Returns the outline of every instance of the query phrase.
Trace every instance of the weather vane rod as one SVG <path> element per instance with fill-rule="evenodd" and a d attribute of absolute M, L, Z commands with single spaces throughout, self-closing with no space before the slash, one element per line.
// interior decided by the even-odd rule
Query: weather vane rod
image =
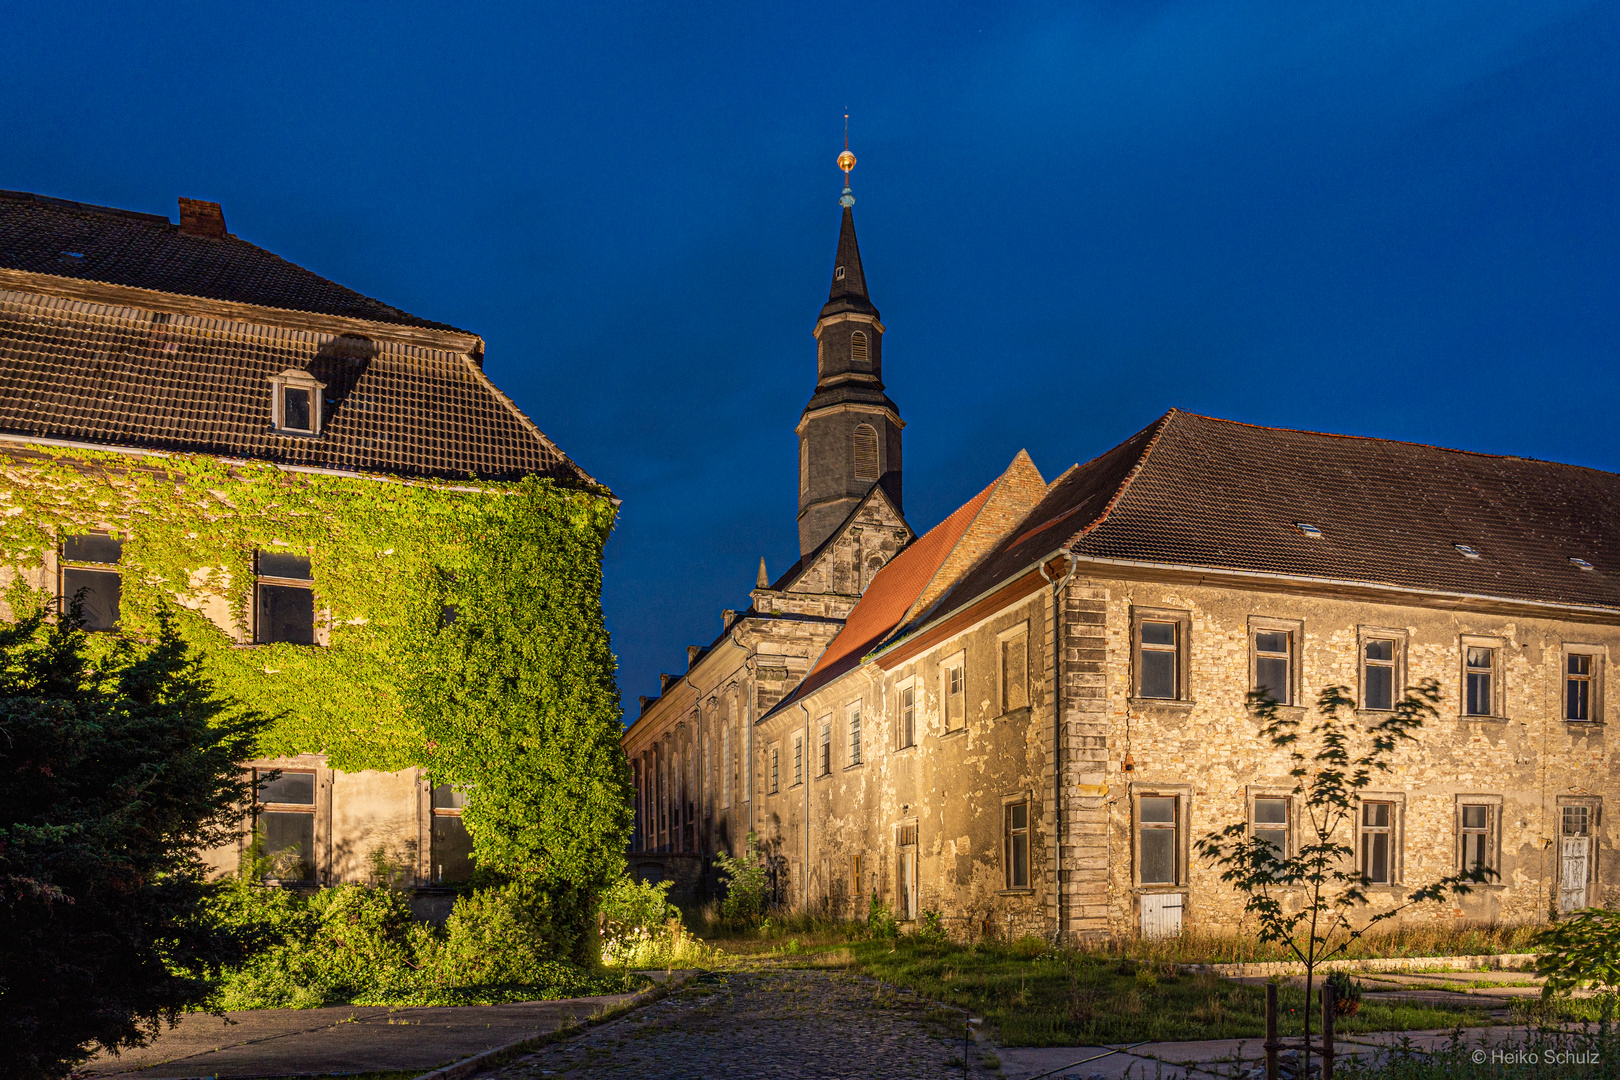
<path fill-rule="evenodd" d="M 846 208 L 853 207 L 855 200 L 849 183 L 849 174 L 856 164 L 856 156 L 849 150 L 848 129 L 849 113 L 844 114 L 845 124 L 845 148 L 836 160 L 838 165 L 845 175 L 845 182 L 839 204 Z"/>

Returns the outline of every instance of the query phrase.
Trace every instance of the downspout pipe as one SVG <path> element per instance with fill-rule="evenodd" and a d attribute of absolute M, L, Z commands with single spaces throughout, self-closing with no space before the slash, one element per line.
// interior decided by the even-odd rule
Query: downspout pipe
<path fill-rule="evenodd" d="M 1066 927 L 1062 873 L 1063 815 L 1062 746 L 1063 715 L 1062 698 L 1062 660 L 1064 654 L 1062 612 L 1063 591 L 1076 572 L 1078 562 L 1070 552 L 1063 553 L 1068 568 L 1063 577 L 1055 582 L 1047 570 L 1047 562 L 1043 561 L 1039 567 L 1042 578 L 1052 585 L 1053 621 L 1052 703 L 1054 740 L 1053 749 L 1054 782 L 1053 797 L 1053 828 L 1054 908 L 1056 919 L 1055 940 L 1060 945 L 1063 941 Z"/>
<path fill-rule="evenodd" d="M 811 837 L 810 824 L 811 802 L 810 796 L 811 780 L 810 757 L 811 750 L 810 737 L 810 717 L 807 706 L 802 701 L 798 704 L 804 714 L 805 732 L 801 760 L 805 793 L 804 827 L 805 841 L 805 857 L 802 873 L 804 893 L 804 911 L 808 914 L 810 907 L 810 884 Z"/>

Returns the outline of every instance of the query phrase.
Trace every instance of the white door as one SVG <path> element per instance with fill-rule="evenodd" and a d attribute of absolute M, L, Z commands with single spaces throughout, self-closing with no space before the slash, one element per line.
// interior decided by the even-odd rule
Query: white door
<path fill-rule="evenodd" d="M 1587 906 L 1586 889 L 1589 871 L 1590 836 L 1564 836 L 1561 841 L 1561 862 L 1559 908 L 1562 912 L 1574 912 Z"/>
<path fill-rule="evenodd" d="M 916 860 L 914 851 L 902 851 L 900 855 L 901 899 L 902 904 L 901 919 L 907 921 L 916 919 L 917 884 L 916 879 Z"/>
<path fill-rule="evenodd" d="M 1179 893 L 1149 893 L 1141 895 L 1141 931 L 1143 937 L 1152 938 L 1178 936 L 1182 930 L 1183 895 Z"/>

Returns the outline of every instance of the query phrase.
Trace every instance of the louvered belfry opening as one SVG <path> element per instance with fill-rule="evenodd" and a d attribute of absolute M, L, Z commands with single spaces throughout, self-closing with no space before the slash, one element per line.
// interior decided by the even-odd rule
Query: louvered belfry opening
<path fill-rule="evenodd" d="M 878 440 L 875 428 L 863 423 L 855 428 L 853 442 L 855 476 L 857 480 L 877 480 L 879 475 Z"/>
<path fill-rule="evenodd" d="M 869 363 L 869 349 L 867 335 L 861 331 L 855 331 L 851 337 L 851 357 L 852 361 L 863 364 Z"/>

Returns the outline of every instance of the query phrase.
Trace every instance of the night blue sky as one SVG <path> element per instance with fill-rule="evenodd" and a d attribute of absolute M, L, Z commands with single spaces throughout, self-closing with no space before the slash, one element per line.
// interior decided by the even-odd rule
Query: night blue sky
<path fill-rule="evenodd" d="M 721 607 L 744 607 L 762 553 L 775 575 L 796 557 L 794 424 L 815 379 L 811 328 L 829 284 L 837 227 L 842 113 L 851 111 L 858 221 L 869 285 L 886 323 L 885 376 L 905 419 L 905 509 L 926 530 L 1027 448 L 1047 478 L 1106 449 L 1171 406 L 1259 423 L 1400 438 L 1620 469 L 1615 413 L 1620 304 L 1620 6 L 1612 2 L 1224 3 L 509 5 L 41 5 L 8 13 L 0 62 L 0 187 L 171 215 L 179 194 L 221 201 L 232 232 L 364 293 L 485 336 L 488 372 L 565 449 L 625 501 L 607 556 L 605 601 L 629 706 L 718 632 Z"/>

